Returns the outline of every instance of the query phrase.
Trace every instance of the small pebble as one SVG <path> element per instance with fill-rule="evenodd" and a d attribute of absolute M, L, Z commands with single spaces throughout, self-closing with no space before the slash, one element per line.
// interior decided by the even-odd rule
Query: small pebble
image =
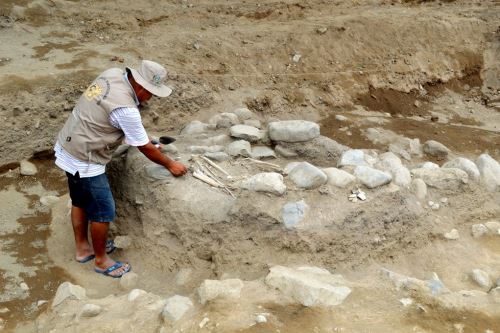
<path fill-rule="evenodd" d="M 266 323 L 267 321 L 267 319 L 265 315 L 260 314 L 256 316 L 256 322 L 259 323 Z"/>
<path fill-rule="evenodd" d="M 444 234 L 444 237 L 449 240 L 457 240 L 459 239 L 459 235 L 458 230 L 454 229 L 453 229 L 449 232 Z"/>

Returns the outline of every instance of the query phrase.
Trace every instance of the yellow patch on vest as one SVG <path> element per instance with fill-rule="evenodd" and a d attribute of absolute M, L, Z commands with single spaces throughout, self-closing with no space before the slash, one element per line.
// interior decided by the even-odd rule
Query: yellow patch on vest
<path fill-rule="evenodd" d="M 85 98 L 90 101 L 95 98 L 101 95 L 103 91 L 103 88 L 96 83 L 93 83 L 84 93 Z"/>

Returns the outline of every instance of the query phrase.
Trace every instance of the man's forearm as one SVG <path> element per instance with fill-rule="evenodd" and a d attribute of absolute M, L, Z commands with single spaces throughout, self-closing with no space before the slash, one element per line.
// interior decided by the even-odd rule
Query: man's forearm
<path fill-rule="evenodd" d="M 168 169 L 172 164 L 174 161 L 170 158 L 162 153 L 161 152 L 154 144 L 150 143 L 147 144 L 143 146 L 139 146 L 138 149 L 149 159 L 153 162 L 154 162 L 163 166 Z"/>

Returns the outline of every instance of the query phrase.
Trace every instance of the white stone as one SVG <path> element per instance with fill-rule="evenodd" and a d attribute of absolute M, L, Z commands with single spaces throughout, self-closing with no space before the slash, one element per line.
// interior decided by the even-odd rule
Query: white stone
<path fill-rule="evenodd" d="M 291 170 L 289 174 L 290 179 L 295 183 L 298 187 L 306 189 L 313 189 L 325 184 L 327 181 L 327 175 L 320 169 L 307 162 L 301 162 Z"/>
<path fill-rule="evenodd" d="M 381 169 L 390 173 L 393 177 L 393 182 L 399 186 L 408 188 L 411 183 L 411 175 L 409 170 L 404 166 L 399 158 L 395 154 L 391 152 L 387 152 L 379 156 L 380 162 L 379 164 Z"/>
<path fill-rule="evenodd" d="M 200 329 L 204 327 L 210 320 L 208 317 L 204 317 L 201 322 L 200 322 L 198 326 L 199 326 Z"/>
<path fill-rule="evenodd" d="M 81 317 L 94 317 L 98 315 L 102 312 L 102 310 L 101 306 L 94 304 L 86 303 L 83 307 L 80 314 Z"/>
<path fill-rule="evenodd" d="M 244 125 L 252 126 L 253 127 L 261 129 L 262 125 L 260 121 L 255 119 L 249 119 L 244 121 Z"/>
<path fill-rule="evenodd" d="M 339 121 L 343 122 L 348 120 L 349 119 L 345 116 L 341 115 L 336 115 L 335 118 L 338 122 Z"/>
<path fill-rule="evenodd" d="M 423 163 L 418 167 L 420 168 L 433 170 L 431 169 L 438 169 L 441 167 L 438 164 L 431 162 L 428 161 Z"/>
<path fill-rule="evenodd" d="M 496 191 L 500 191 L 500 164 L 489 155 L 487 154 L 481 154 L 476 161 L 476 163 L 480 172 L 482 180 L 488 190 L 493 192 Z"/>
<path fill-rule="evenodd" d="M 258 128 L 246 125 L 235 125 L 230 128 L 230 135 L 235 138 L 242 139 L 251 142 L 256 142 L 263 138 L 263 134 Z"/>
<path fill-rule="evenodd" d="M 300 164 L 300 162 L 290 162 L 292 163 L 288 163 L 285 167 L 283 171 L 287 176 L 294 168 Z"/>
<path fill-rule="evenodd" d="M 212 152 L 208 152 L 202 155 L 214 161 L 225 161 L 230 159 L 230 157 L 227 153 L 223 152 L 218 152 L 210 153 Z"/>
<path fill-rule="evenodd" d="M 134 301 L 139 297 L 147 294 L 147 292 L 141 289 L 133 289 L 128 295 L 127 300 L 128 298 L 128 301 L 132 302 Z"/>
<path fill-rule="evenodd" d="M 357 166 L 355 169 L 354 174 L 359 181 L 364 185 L 369 188 L 373 188 L 387 184 L 391 182 L 392 178 L 390 174 L 370 167 L 364 166 Z"/>
<path fill-rule="evenodd" d="M 318 274 L 308 271 L 302 271 L 281 266 L 275 266 L 271 268 L 265 280 L 266 284 L 279 290 L 285 295 L 290 297 L 299 303 L 307 307 L 316 306 L 335 306 L 341 304 L 351 292 L 351 289 L 345 285 L 345 281 L 341 276 L 322 274 Z"/>
<path fill-rule="evenodd" d="M 240 121 L 237 115 L 233 113 L 222 113 L 216 115 L 212 117 L 209 121 L 210 124 L 215 124 L 217 128 L 228 128 L 234 125 L 236 125 L 240 123 Z"/>
<path fill-rule="evenodd" d="M 231 143 L 226 147 L 226 151 L 229 155 L 234 156 L 242 156 L 247 157 L 251 156 L 251 146 L 249 142 L 244 140 L 239 140 Z"/>
<path fill-rule="evenodd" d="M 498 221 L 489 221 L 485 223 L 485 225 L 488 230 L 490 234 L 495 235 L 500 235 L 500 222 Z"/>
<path fill-rule="evenodd" d="M 40 203 L 45 206 L 50 206 L 58 202 L 60 198 L 56 196 L 50 195 L 46 196 L 44 196 L 40 198 Z"/>
<path fill-rule="evenodd" d="M 122 249 L 127 249 L 131 247 L 132 243 L 132 238 L 129 236 L 123 235 L 121 236 L 116 236 L 113 241 L 115 246 L 116 247 Z"/>
<path fill-rule="evenodd" d="M 29 291 L 30 289 L 28 285 L 24 282 L 23 281 L 20 285 L 21 290 L 25 291 Z"/>
<path fill-rule="evenodd" d="M 468 182 L 468 176 L 466 172 L 462 170 L 453 168 L 427 169 L 422 168 L 411 170 L 411 174 L 416 178 L 422 179 L 428 186 L 436 188 L 443 190 L 452 190 L 456 191 L 460 189 L 462 185 L 467 184 Z"/>
<path fill-rule="evenodd" d="M 444 234 L 444 237 L 449 240 L 457 240 L 461 237 L 459 237 L 459 233 L 457 229 L 453 229 L 449 232 Z"/>
<path fill-rule="evenodd" d="M 439 159 L 443 159 L 447 157 L 450 151 L 447 147 L 442 144 L 438 142 L 433 140 L 429 140 L 424 143 L 423 148 L 424 152 L 429 155 L 436 157 Z"/>
<path fill-rule="evenodd" d="M 309 206 L 305 202 L 304 200 L 300 200 L 302 201 L 288 203 L 283 206 L 282 213 L 282 217 L 284 226 L 288 229 L 292 229 L 296 227 L 303 221 L 307 214 L 309 210 Z"/>
<path fill-rule="evenodd" d="M 82 287 L 78 285 L 74 285 L 69 282 L 64 282 L 57 288 L 56 294 L 52 303 L 52 308 L 57 306 L 67 299 L 73 299 L 82 300 L 86 298 L 86 290 Z"/>
<path fill-rule="evenodd" d="M 280 173 L 270 172 L 268 173 L 260 173 L 253 176 L 246 180 L 241 184 L 241 188 L 252 191 L 271 193 L 276 195 L 280 195 L 284 194 L 286 190 L 286 186 L 283 181 L 283 177 Z"/>
<path fill-rule="evenodd" d="M 191 300 L 187 297 L 176 295 L 171 297 L 166 300 L 166 304 L 163 310 L 162 315 L 164 319 L 174 322 L 180 320 L 192 307 L 193 309 L 193 304 Z"/>
<path fill-rule="evenodd" d="M 477 284 L 483 288 L 489 289 L 492 285 L 492 281 L 487 273 L 479 269 L 474 269 L 472 272 L 472 278 Z"/>
<path fill-rule="evenodd" d="M 204 304 L 209 301 L 220 298 L 237 299 L 240 297 L 241 290 L 244 286 L 243 282 L 239 279 L 228 279 L 226 280 L 205 280 L 198 289 L 198 294 L 200 299 L 200 303 Z"/>
<path fill-rule="evenodd" d="M 276 155 L 274 151 L 270 148 L 266 146 L 254 146 L 256 147 L 252 147 L 251 156 L 255 159 L 261 159 L 276 158 Z"/>
<path fill-rule="evenodd" d="M 326 168 L 321 170 L 326 174 L 328 179 L 326 183 L 333 185 L 337 187 L 344 188 L 348 185 L 355 181 L 356 177 L 345 171 L 340 169 L 334 168 Z"/>
<path fill-rule="evenodd" d="M 37 303 L 37 307 L 40 307 L 45 304 L 49 302 L 46 300 L 39 300 Z"/>
<path fill-rule="evenodd" d="M 267 322 L 267 318 L 266 316 L 262 314 L 258 314 L 255 319 L 256 323 L 265 323 Z"/>
<path fill-rule="evenodd" d="M 254 118 L 254 114 L 249 109 L 245 108 L 239 108 L 233 111 L 233 113 L 237 115 L 240 120 L 243 121 Z"/>
<path fill-rule="evenodd" d="M 480 179 L 480 174 L 479 170 L 474 162 L 468 159 L 460 157 L 457 158 L 451 161 L 445 163 L 442 167 L 445 168 L 453 168 L 460 169 L 466 172 L 471 180 L 472 180 L 476 181 Z"/>
<path fill-rule="evenodd" d="M 36 174 L 37 172 L 37 167 L 32 163 L 27 160 L 22 160 L 20 163 L 20 174 L 26 176 L 31 176 Z"/>
<path fill-rule="evenodd" d="M 411 298 L 403 298 L 399 300 L 401 304 L 405 307 L 407 307 L 412 304 L 413 304 L 413 299 Z"/>
<path fill-rule="evenodd" d="M 367 161 L 367 156 L 364 152 L 364 151 L 357 149 L 353 149 L 343 152 L 337 164 L 338 167 L 353 166 L 372 166 L 372 164 Z"/>
<path fill-rule="evenodd" d="M 475 224 L 471 226 L 471 231 L 474 238 L 478 238 L 483 236 L 487 234 L 488 232 L 488 228 L 483 224 Z"/>
<path fill-rule="evenodd" d="M 302 120 L 290 120 L 288 121 L 271 122 L 268 127 L 269 127 L 269 138 L 274 141 L 293 142 L 300 142 L 309 141 L 319 136 L 320 132 L 319 125 L 313 122 L 306 121 Z"/>
<path fill-rule="evenodd" d="M 136 287 L 138 283 L 138 275 L 134 272 L 128 272 L 122 276 L 119 280 L 120 285 L 122 289 L 126 290 L 130 290 Z"/>
<path fill-rule="evenodd" d="M 412 191 L 419 200 L 423 200 L 426 198 L 427 194 L 427 186 L 423 180 L 418 178 L 412 180 L 411 187 Z"/>
<path fill-rule="evenodd" d="M 181 130 L 181 134 L 183 135 L 187 135 L 200 134 L 206 132 L 208 129 L 208 124 L 203 123 L 197 120 L 194 120 L 188 124 Z"/>

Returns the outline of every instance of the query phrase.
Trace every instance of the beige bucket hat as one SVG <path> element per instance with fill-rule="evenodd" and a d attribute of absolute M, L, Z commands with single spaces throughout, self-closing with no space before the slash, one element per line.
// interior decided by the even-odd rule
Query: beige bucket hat
<path fill-rule="evenodd" d="M 125 67 L 132 73 L 132 75 L 135 81 L 143 87 L 154 95 L 160 97 L 167 97 L 172 93 L 172 89 L 163 84 L 167 77 L 167 72 L 165 68 L 159 64 L 155 62 L 147 60 L 143 60 L 140 65 L 138 70 L 133 69 L 129 67 Z"/>

